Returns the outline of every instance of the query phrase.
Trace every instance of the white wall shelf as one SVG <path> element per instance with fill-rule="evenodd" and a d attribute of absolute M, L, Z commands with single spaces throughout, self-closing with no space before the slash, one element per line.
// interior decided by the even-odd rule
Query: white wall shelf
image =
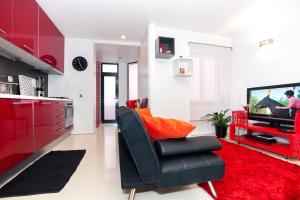
<path fill-rule="evenodd" d="M 180 56 L 180 57 L 175 60 L 173 66 L 173 76 L 180 77 L 188 77 L 193 75 L 193 62 L 194 64 L 193 58 L 189 58 Z"/>

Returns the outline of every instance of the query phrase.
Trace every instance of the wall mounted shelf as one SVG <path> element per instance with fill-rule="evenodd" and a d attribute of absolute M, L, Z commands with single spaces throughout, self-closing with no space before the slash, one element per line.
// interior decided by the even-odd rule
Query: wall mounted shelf
<path fill-rule="evenodd" d="M 174 56 L 175 54 L 175 40 L 174 38 L 162 37 L 158 37 L 156 40 L 156 58 L 168 59 Z"/>
<path fill-rule="evenodd" d="M 194 62 L 192 58 L 185 58 L 181 56 L 175 60 L 173 66 L 173 76 L 181 77 L 185 77 L 192 76 L 193 74 L 193 64 Z"/>

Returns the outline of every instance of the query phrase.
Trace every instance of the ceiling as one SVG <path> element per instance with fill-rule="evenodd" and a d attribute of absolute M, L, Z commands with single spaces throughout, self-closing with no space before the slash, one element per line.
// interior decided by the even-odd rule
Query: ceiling
<path fill-rule="evenodd" d="M 99 44 L 95 44 L 96 56 L 96 60 L 102 62 L 114 63 L 118 63 L 125 62 L 125 63 L 136 62 L 138 58 L 138 51 L 139 47 L 135 46 L 124 45 L 108 44 L 101 44 L 97 43 Z"/>
<path fill-rule="evenodd" d="M 234 15 L 252 1 L 246 0 L 168 0 L 37 0 L 37 1 L 53 21 L 60 30 L 66 37 L 85 38 L 92 39 L 120 41 L 120 35 L 127 35 L 126 42 L 140 42 L 146 30 L 149 23 L 152 22 L 159 26 L 198 32 L 226 35 L 228 34 L 224 28 Z"/>

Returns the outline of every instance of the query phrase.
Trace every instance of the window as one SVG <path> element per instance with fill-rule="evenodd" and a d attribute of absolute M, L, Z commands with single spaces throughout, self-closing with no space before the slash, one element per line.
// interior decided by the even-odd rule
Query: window
<path fill-rule="evenodd" d="M 218 57 L 211 56 L 205 55 L 199 55 L 195 62 L 194 70 L 194 74 L 191 78 L 191 90 L 192 88 L 191 95 L 191 101 L 205 102 L 209 103 L 216 102 L 218 98 L 218 83 L 217 85 L 218 80 L 217 75 L 218 77 Z"/>
<path fill-rule="evenodd" d="M 118 71 L 118 65 L 114 64 L 102 64 L 102 72 L 111 73 L 117 73 Z"/>

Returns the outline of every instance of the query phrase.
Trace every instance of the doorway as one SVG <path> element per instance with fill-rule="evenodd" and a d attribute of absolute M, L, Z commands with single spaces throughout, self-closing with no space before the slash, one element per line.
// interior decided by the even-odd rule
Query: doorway
<path fill-rule="evenodd" d="M 119 67 L 118 63 L 102 63 L 101 66 L 101 114 L 101 119 L 102 123 L 115 123 L 116 121 L 116 110 L 119 104 L 119 82 L 118 78 L 119 72 Z"/>

